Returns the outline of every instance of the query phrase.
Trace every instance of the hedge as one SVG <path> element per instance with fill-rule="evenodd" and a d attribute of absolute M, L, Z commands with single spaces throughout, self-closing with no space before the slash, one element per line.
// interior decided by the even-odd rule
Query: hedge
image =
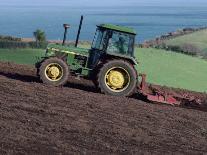
<path fill-rule="evenodd" d="M 38 43 L 36 42 L 28 42 L 16 41 L 0 40 L 0 48 L 40 48 L 45 49 L 47 47 L 48 43 L 46 42 L 42 42 Z"/>

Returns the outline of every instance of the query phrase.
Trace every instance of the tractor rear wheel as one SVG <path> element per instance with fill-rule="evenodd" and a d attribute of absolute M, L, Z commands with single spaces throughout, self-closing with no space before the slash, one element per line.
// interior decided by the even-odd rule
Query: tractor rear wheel
<path fill-rule="evenodd" d="M 49 58 L 42 62 L 39 69 L 39 75 L 42 82 L 49 85 L 57 86 L 61 86 L 65 84 L 67 82 L 69 74 L 69 69 L 67 64 L 62 60 L 58 58 Z"/>
<path fill-rule="evenodd" d="M 98 75 L 98 87 L 100 88 L 101 92 L 109 95 L 118 96 L 130 96 L 135 92 L 137 83 L 137 74 L 135 70 L 131 64 L 123 60 L 112 60 L 103 65 L 103 66 L 100 70 L 99 74 Z"/>

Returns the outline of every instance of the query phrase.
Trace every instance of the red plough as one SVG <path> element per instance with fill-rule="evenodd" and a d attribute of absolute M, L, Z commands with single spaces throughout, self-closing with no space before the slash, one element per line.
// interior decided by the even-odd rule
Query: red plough
<path fill-rule="evenodd" d="M 190 95 L 190 94 L 177 95 L 173 95 L 166 92 L 167 91 L 162 91 L 158 89 L 154 88 L 151 89 L 147 84 L 146 81 L 146 76 L 147 75 L 143 74 L 138 75 L 142 78 L 141 82 L 138 87 L 139 93 L 145 97 L 149 101 L 160 103 L 162 103 L 172 105 L 179 105 L 188 103 L 189 104 L 194 104 L 199 105 L 201 104 L 201 100 L 195 97 Z"/>

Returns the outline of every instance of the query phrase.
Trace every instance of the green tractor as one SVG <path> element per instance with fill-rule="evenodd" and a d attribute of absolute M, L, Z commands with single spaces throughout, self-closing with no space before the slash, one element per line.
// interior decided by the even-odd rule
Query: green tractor
<path fill-rule="evenodd" d="M 65 45 L 67 30 L 70 26 L 66 24 L 64 24 L 65 31 L 62 45 L 54 44 L 49 44 L 46 50 L 45 57 L 40 60 L 36 65 L 38 75 L 43 83 L 55 86 L 62 86 L 68 81 L 68 77 L 72 75 L 73 76 L 82 77 L 87 79 L 92 80 L 95 85 L 102 93 L 115 96 L 130 96 L 136 91 L 138 83 L 138 64 L 135 58 L 134 53 L 134 46 L 136 33 L 133 29 L 126 27 L 118 26 L 110 24 L 104 24 L 98 25 L 92 45 L 90 49 L 85 49 L 77 47 L 82 24 L 83 16 L 81 19 L 75 46 L 69 46 Z"/>

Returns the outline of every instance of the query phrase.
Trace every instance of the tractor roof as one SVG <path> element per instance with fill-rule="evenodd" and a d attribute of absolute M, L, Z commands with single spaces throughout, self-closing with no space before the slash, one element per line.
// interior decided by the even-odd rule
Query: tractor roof
<path fill-rule="evenodd" d="M 136 31 L 134 29 L 127 27 L 121 26 L 110 24 L 100 24 L 102 25 L 98 25 L 98 27 L 106 28 L 107 29 L 111 29 L 117 31 L 128 33 L 136 35 Z"/>

